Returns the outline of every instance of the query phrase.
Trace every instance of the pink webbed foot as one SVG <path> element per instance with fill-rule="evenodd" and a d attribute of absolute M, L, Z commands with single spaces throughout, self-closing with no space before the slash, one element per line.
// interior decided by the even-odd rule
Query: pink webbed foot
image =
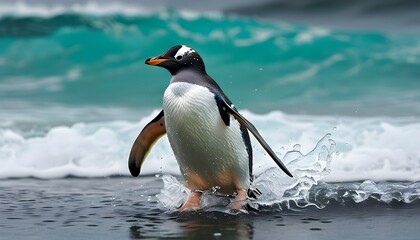
<path fill-rule="evenodd" d="M 237 190 L 235 198 L 232 203 L 232 208 L 238 210 L 242 209 L 243 207 L 244 206 L 245 206 L 247 198 L 247 190 L 243 189 L 238 189 L 240 190 Z"/>
<path fill-rule="evenodd" d="M 201 207 L 200 202 L 202 193 L 200 192 L 192 192 L 188 197 L 188 199 L 184 202 L 182 206 L 175 211 L 181 212 L 190 211 L 196 211 L 200 209 L 201 209 Z"/>

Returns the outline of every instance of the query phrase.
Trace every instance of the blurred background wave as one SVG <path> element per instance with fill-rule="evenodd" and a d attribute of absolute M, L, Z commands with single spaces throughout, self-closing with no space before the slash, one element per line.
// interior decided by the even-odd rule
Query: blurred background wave
<path fill-rule="evenodd" d="M 266 134 L 280 146 L 308 141 L 307 150 L 327 132 L 332 132 L 341 155 L 334 171 L 351 173 L 355 171 L 354 160 L 363 161 L 356 167 L 362 169 L 369 160 L 369 169 L 380 169 L 376 179 L 386 179 L 384 172 L 402 173 L 401 179 L 420 179 L 420 153 L 416 146 L 420 143 L 417 135 L 420 113 L 420 2 L 389 0 L 351 1 L 317 0 L 283 1 L 217 1 L 206 2 L 173 0 L 139 1 L 67 1 L 40 0 L 16 2 L 1 0 L 0 8 L 0 155 L 5 167 L 0 172 L 1 177 L 37 175 L 35 169 L 46 172 L 57 167 L 68 166 L 62 175 L 75 174 L 90 176 L 91 171 L 75 170 L 74 165 L 99 167 L 103 158 L 110 162 L 105 171 L 96 174 L 126 174 L 126 155 L 133 139 L 152 113 L 161 107 L 162 95 L 170 77 L 165 70 L 145 66 L 144 59 L 160 54 L 172 45 L 185 44 L 195 48 L 205 60 L 209 74 L 214 77 L 239 109 L 246 109 L 259 127 L 274 134 Z M 111 141 L 91 145 L 83 151 L 98 153 L 94 156 L 74 153 L 85 147 L 80 142 L 89 142 L 107 137 Z M 50 148 L 68 149 L 51 155 Z M 286 133 L 286 128 L 292 128 L 286 138 L 276 136 Z M 170 149 L 163 147 L 164 155 L 170 155 Z M 167 168 L 170 172 L 177 167 L 169 164 Z M 153 172 L 160 168 L 154 165 L 148 171 Z M 360 179 L 370 178 L 364 174 L 358 175 Z M 14 170 L 23 165 L 26 171 Z M 391 174 L 393 179 L 398 179 L 399 174 Z M 267 118 L 275 124 L 268 125 Z"/>

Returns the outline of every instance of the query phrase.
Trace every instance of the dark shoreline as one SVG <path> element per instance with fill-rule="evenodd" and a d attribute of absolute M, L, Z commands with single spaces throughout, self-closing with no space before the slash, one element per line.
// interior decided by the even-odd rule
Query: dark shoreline
<path fill-rule="evenodd" d="M 342 203 L 330 202 L 323 210 L 312 206 L 304 208 L 293 207 L 289 210 L 280 210 L 280 206 L 261 207 L 259 211 L 247 214 L 233 215 L 217 212 L 201 212 L 185 214 L 169 213 L 159 208 L 155 195 L 163 188 L 161 178 L 151 177 L 139 178 L 101 178 L 91 179 L 71 178 L 51 180 L 22 179 L 8 180 L 0 180 L 0 202 L 2 206 L 0 213 L 0 228 L 2 233 L 0 239 L 43 239 L 52 237 L 58 239 L 100 239 L 104 238 L 133 239 L 193 239 L 198 238 L 211 239 L 215 238 L 234 239 L 266 239 L 270 238 L 293 239 L 334 239 L 351 237 L 355 239 L 417 239 L 418 226 L 420 225 L 420 203 L 418 199 L 410 203 L 392 202 L 388 204 L 379 202 L 372 198 L 359 203 L 351 202 Z"/>

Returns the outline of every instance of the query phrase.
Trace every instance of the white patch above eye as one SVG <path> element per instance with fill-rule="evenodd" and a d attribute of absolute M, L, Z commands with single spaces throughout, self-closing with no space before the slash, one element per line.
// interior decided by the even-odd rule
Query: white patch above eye
<path fill-rule="evenodd" d="M 195 50 L 191 48 L 184 45 L 182 45 L 182 46 L 177 52 L 174 57 L 176 60 L 178 56 L 182 56 L 182 57 L 187 54 L 194 52 L 196 52 Z"/>

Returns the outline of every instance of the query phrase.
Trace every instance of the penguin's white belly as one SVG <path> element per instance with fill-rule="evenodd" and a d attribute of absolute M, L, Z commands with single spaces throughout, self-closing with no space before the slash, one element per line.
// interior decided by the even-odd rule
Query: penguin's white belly
<path fill-rule="evenodd" d="M 232 116 L 230 120 L 230 126 L 226 126 L 221 117 L 215 100 L 215 96 L 208 88 L 193 84 L 182 82 L 171 83 L 165 91 L 163 104 L 166 128 L 168 138 L 174 153 L 188 186 L 192 190 L 204 190 L 214 188 L 223 193 L 229 194 L 234 192 L 238 189 L 247 189 L 250 183 L 249 174 L 248 155 L 239 124 Z"/>

